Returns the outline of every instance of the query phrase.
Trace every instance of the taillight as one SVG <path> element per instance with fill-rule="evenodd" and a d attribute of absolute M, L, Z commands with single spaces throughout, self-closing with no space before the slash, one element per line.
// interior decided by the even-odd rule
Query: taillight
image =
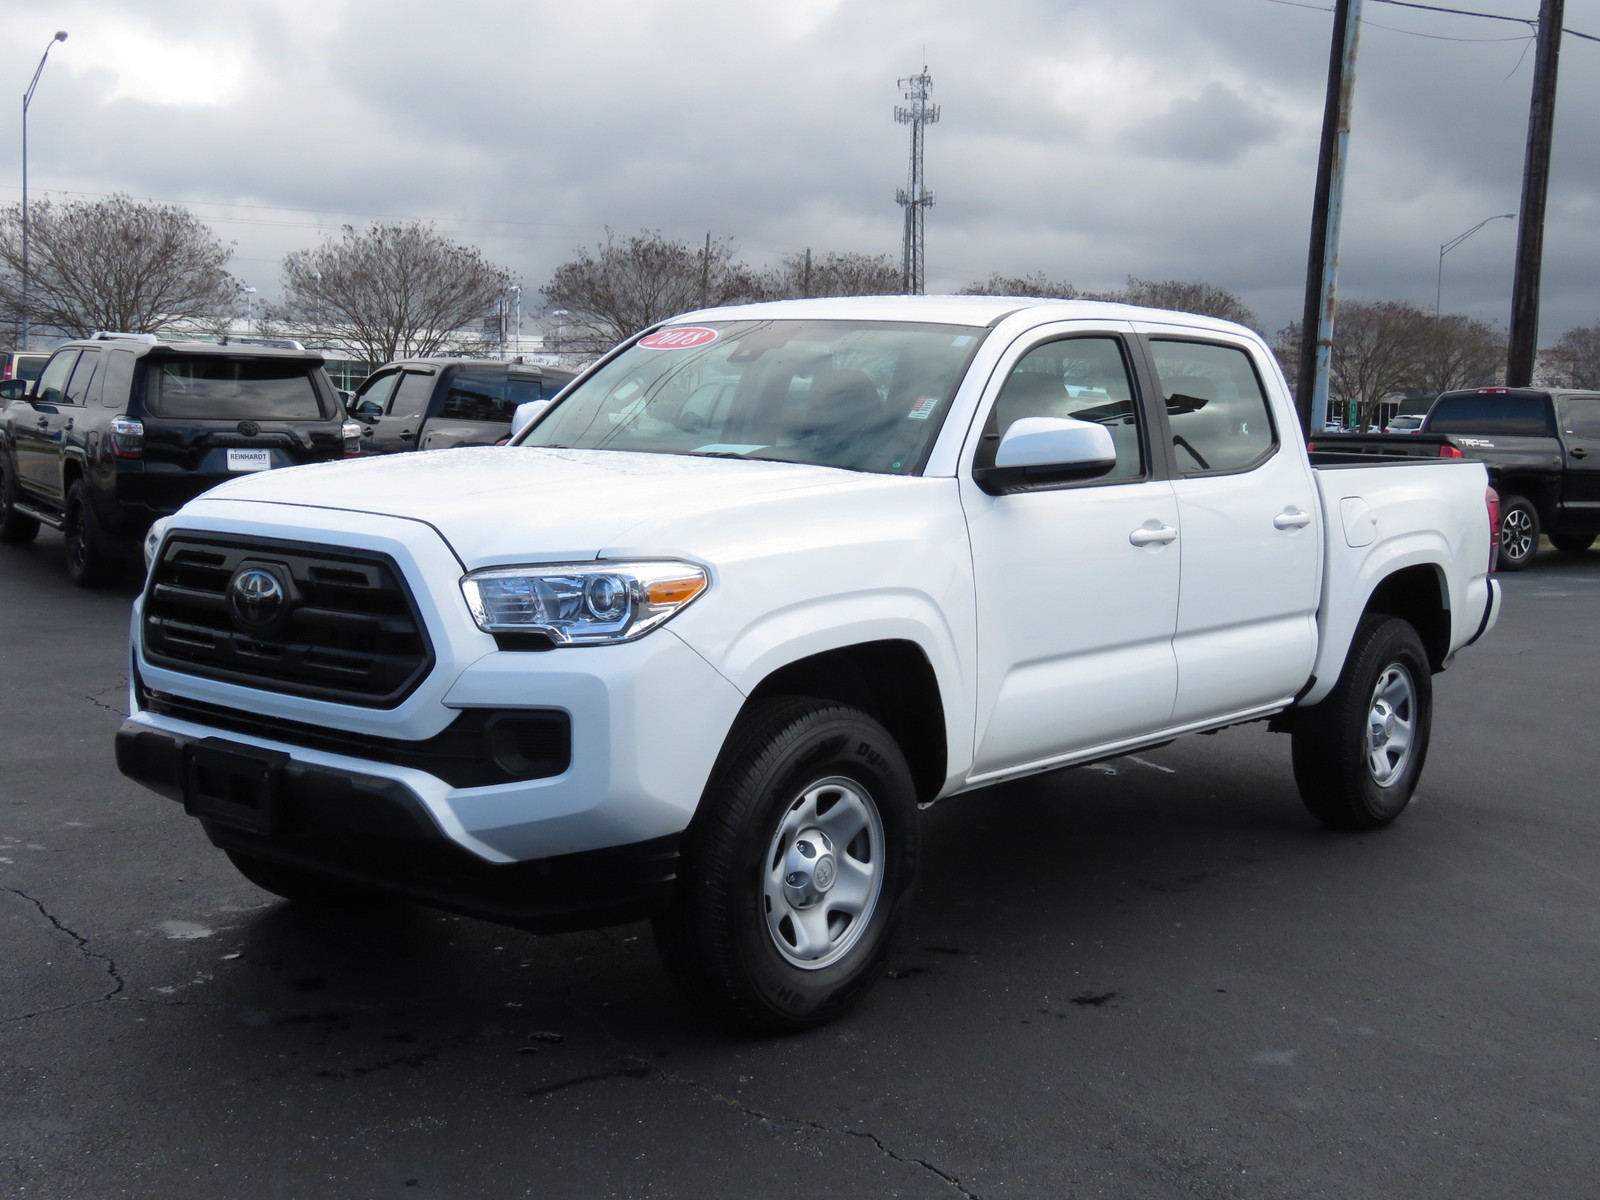
<path fill-rule="evenodd" d="M 1487 487 L 1485 498 L 1489 521 L 1490 539 L 1488 572 L 1493 575 L 1497 563 L 1500 531 L 1500 498 L 1494 487 Z"/>
<path fill-rule="evenodd" d="M 1438 457 L 1450 459 L 1461 459 L 1465 457 L 1461 450 L 1454 446 L 1448 444 L 1444 444 L 1439 447 Z"/>
<path fill-rule="evenodd" d="M 112 419 L 109 426 L 113 453 L 119 458 L 132 459 L 142 459 L 144 429 L 141 421 L 119 416 Z"/>
<path fill-rule="evenodd" d="M 346 421 L 342 423 L 341 432 L 343 443 L 343 455 L 346 459 L 360 456 L 363 427 L 361 423 L 353 421 Z"/>

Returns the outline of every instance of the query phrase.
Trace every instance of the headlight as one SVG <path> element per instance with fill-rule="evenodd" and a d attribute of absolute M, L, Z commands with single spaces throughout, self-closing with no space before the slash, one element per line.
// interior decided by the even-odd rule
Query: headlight
<path fill-rule="evenodd" d="M 160 517 L 150 526 L 143 539 L 143 555 L 146 573 L 152 568 L 161 540 L 170 521 L 170 517 Z"/>
<path fill-rule="evenodd" d="M 489 569 L 468 574 L 461 582 L 466 601 L 477 625 L 489 633 L 541 633 L 561 644 L 611 644 L 633 640 L 662 624 L 701 594 L 709 583 L 704 569 L 678 560 L 640 562 L 600 562 Z"/>

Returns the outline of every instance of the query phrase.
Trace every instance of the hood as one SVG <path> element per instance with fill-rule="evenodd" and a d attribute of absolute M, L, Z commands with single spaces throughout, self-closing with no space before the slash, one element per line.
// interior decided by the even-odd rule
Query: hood
<path fill-rule="evenodd" d="M 812 465 L 609 451 L 513 447 L 477 447 L 401 454 L 256 473 L 234 479 L 206 493 L 205 501 L 244 501 L 363 512 L 416 520 L 437 529 L 470 568 L 513 562 L 583 560 L 606 550 L 640 527 L 689 521 L 720 509 L 741 508 L 784 493 L 880 486 L 890 478 Z"/>

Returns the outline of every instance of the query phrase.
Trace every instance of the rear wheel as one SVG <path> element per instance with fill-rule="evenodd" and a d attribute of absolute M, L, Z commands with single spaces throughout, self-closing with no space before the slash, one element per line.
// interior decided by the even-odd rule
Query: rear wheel
<path fill-rule="evenodd" d="M 1550 534 L 1549 538 L 1553 547 L 1559 551 L 1571 554 L 1580 554 L 1585 552 L 1592 546 L 1596 539 L 1596 535 L 1592 534 L 1585 535 L 1573 534 Z"/>
<path fill-rule="evenodd" d="M 710 782 L 684 848 L 684 858 L 672 907 L 655 921 L 656 943 L 669 970 L 684 988 L 726 1019 L 760 1032 L 783 1033 L 817 1026 L 841 1016 L 859 1002 L 882 973 L 892 938 L 904 915 L 917 857 L 916 799 L 909 769 L 897 745 L 883 727 L 859 710 L 819 700 L 792 698 L 760 703 L 737 726 Z"/>
<path fill-rule="evenodd" d="M 1538 512 L 1526 498 L 1519 496 L 1509 496 L 1502 499 L 1497 564 L 1497 569 L 1504 571 L 1518 571 L 1524 569 L 1531 561 L 1537 549 L 1540 535 Z"/>
<path fill-rule="evenodd" d="M 1313 815 L 1332 828 L 1371 830 L 1395 820 L 1409 803 L 1425 761 L 1431 726 L 1431 668 L 1422 642 L 1408 621 L 1374 613 L 1364 618 L 1351 645 L 1339 683 L 1324 701 L 1298 714 L 1292 734 L 1293 773 L 1304 804 Z"/>
<path fill-rule="evenodd" d="M 14 474 L 4 460 L 0 460 L 0 543 L 21 545 L 32 542 L 38 534 L 40 526 L 38 520 L 21 512 L 17 507 L 17 486 Z"/>
<path fill-rule="evenodd" d="M 88 485 L 81 479 L 72 484 L 68 492 L 63 532 L 66 545 L 68 576 L 76 586 L 88 588 L 101 586 L 111 581 L 115 571 L 115 564 L 108 545 L 109 537 L 100 526 L 94 510 Z"/>

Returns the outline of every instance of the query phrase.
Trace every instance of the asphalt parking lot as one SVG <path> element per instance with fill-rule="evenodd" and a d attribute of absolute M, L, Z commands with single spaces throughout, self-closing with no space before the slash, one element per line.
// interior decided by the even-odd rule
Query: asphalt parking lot
<path fill-rule="evenodd" d="M 1436 732 L 1417 802 L 1394 828 L 1357 837 L 1321 831 L 1295 800 L 1286 740 L 1253 726 L 952 801 L 930 810 L 917 916 L 878 991 L 844 1023 L 804 1036 L 758 1042 L 711 1026 L 667 985 L 643 925 L 546 939 L 405 906 L 321 917 L 275 901 L 242 880 L 179 809 L 119 777 L 110 747 L 124 707 L 126 623 L 133 584 L 89 594 L 66 585 L 57 535 L 26 551 L 0 546 L 0 920 L 0 1190 L 26 1198 L 667 1197 L 1494 1198 L 1594 1197 L 1600 1170 L 1600 815 L 1595 796 L 1600 555 L 1549 555 L 1512 577 L 1501 627 L 1437 680 Z"/>

